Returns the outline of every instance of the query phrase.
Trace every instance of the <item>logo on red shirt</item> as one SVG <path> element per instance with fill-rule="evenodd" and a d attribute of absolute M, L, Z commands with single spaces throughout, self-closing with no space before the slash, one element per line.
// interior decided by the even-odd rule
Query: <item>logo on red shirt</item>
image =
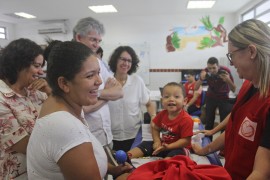
<path fill-rule="evenodd" d="M 255 133 L 256 133 L 257 123 L 252 121 L 247 117 L 246 117 L 242 123 L 239 130 L 239 135 L 240 135 L 244 138 L 251 141 L 254 141 Z"/>

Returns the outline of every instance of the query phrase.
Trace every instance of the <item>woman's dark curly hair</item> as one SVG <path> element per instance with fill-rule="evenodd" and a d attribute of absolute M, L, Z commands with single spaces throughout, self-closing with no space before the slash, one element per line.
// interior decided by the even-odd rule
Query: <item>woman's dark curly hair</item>
<path fill-rule="evenodd" d="M 22 39 L 15 40 L 8 44 L 2 51 L 0 57 L 0 79 L 5 80 L 7 80 L 11 85 L 15 83 L 17 83 L 16 82 L 18 78 L 19 72 L 27 68 L 29 68 L 34 61 L 36 57 L 43 54 L 43 51 L 41 47 L 34 42 L 28 39 L 20 38 Z M 43 66 L 45 62 L 43 60 Z"/>
<path fill-rule="evenodd" d="M 129 46 L 119 46 L 119 47 L 115 49 L 110 58 L 109 63 L 108 61 L 109 66 L 113 73 L 116 73 L 117 63 L 120 57 L 123 52 L 126 52 L 131 56 L 132 60 L 132 64 L 130 70 L 128 72 L 129 75 L 136 72 L 139 66 L 140 65 L 138 65 L 140 61 L 134 50 Z"/>
<path fill-rule="evenodd" d="M 52 90 L 52 94 L 58 96 L 62 96 L 63 92 L 63 90 L 59 87 L 58 83 L 58 79 L 59 77 L 63 77 L 67 80 L 69 81 L 73 80 L 76 74 L 80 72 L 81 69 L 83 64 L 87 59 L 89 56 L 94 55 L 93 51 L 89 48 L 83 44 L 78 42 L 72 41 L 73 42 L 67 41 L 65 42 L 60 42 L 54 45 L 51 50 L 49 54 L 47 68 L 47 79 L 50 86 Z"/>

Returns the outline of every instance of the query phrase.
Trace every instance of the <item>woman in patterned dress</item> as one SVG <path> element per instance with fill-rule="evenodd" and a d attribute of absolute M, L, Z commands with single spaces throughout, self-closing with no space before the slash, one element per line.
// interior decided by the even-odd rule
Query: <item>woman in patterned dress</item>
<path fill-rule="evenodd" d="M 43 51 L 39 45 L 28 39 L 19 39 L 13 41 L 2 50 L 0 57 L 0 179 L 15 179 L 20 177 L 20 179 L 27 179 L 26 169 L 26 149 L 29 137 L 35 124 L 35 122 L 38 116 L 41 105 L 51 91 L 45 79 L 39 77 L 44 74 L 42 67 L 44 66 Z"/>

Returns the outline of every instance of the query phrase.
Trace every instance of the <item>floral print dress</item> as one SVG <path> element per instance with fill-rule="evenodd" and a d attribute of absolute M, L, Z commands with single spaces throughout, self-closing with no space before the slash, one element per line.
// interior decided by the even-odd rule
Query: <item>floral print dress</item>
<path fill-rule="evenodd" d="M 21 153 L 12 152 L 8 149 L 21 140 L 25 137 L 31 134 L 40 110 L 42 102 L 47 99 L 47 95 L 39 91 L 28 91 L 26 88 L 27 96 L 22 96 L 13 91 L 4 81 L 0 80 L 0 179 L 11 179 L 19 176 L 26 173 L 26 155 Z"/>

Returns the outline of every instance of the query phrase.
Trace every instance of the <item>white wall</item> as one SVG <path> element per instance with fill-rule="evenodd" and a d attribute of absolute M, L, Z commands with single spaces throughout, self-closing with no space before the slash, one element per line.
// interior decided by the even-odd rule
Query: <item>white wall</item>
<path fill-rule="evenodd" d="M 149 17 L 141 17 L 139 16 L 131 18 L 127 17 L 123 19 L 117 19 L 117 21 L 112 18 L 107 18 L 101 21 L 105 24 L 107 32 L 104 38 L 104 43 L 108 42 L 121 43 L 141 43 L 146 42 L 150 44 L 151 52 L 151 68 L 176 68 L 176 67 L 185 69 L 186 68 L 202 68 L 206 65 L 206 61 L 210 56 L 225 57 L 226 47 L 220 47 L 203 50 L 196 50 L 194 46 L 192 46 L 177 52 L 167 53 L 165 48 L 166 42 L 166 36 L 172 32 L 169 30 L 177 26 L 187 26 L 202 25 L 199 20 L 205 14 L 200 14 L 198 15 L 169 15 Z M 225 16 L 225 22 L 224 26 L 229 30 L 234 26 L 234 23 L 231 23 L 235 17 L 228 15 L 218 14 L 220 15 L 212 15 L 210 16 L 213 23 L 217 22 L 221 16 Z"/>
<path fill-rule="evenodd" d="M 146 16 L 140 16 L 119 18 L 119 17 L 112 15 L 108 16 L 104 16 L 98 19 L 105 25 L 106 32 L 101 45 L 105 47 L 109 44 L 119 45 L 142 44 L 147 43 L 150 47 L 150 68 L 153 69 L 159 68 L 174 69 L 201 69 L 206 66 L 206 62 L 209 57 L 214 56 L 221 60 L 220 65 L 229 65 L 226 58 L 227 48 L 227 43 L 222 47 L 211 48 L 203 50 L 197 50 L 192 43 L 185 49 L 167 54 L 165 47 L 166 43 L 166 36 L 171 33 L 170 29 L 179 26 L 195 26 L 202 25 L 200 19 L 206 15 L 210 15 L 210 18 L 213 24 L 216 25 L 220 17 L 224 16 L 225 18 L 224 26 L 228 32 L 237 24 L 237 19 L 235 15 L 231 14 L 206 14 L 178 15 L 170 14 L 172 15 Z M 36 32 L 41 23 L 24 23 L 15 25 L 16 32 L 15 38 L 23 37 L 32 39 L 39 44 L 45 44 L 46 35 L 40 35 Z M 168 73 L 150 73 L 150 81 L 149 88 L 152 90 L 156 90 L 167 82 L 171 81 L 175 81 L 179 82 L 181 80 L 181 76 L 180 72 Z M 72 33 L 71 31 L 78 19 L 69 19 L 68 30 L 70 31 L 66 34 L 59 34 L 49 35 L 49 38 L 63 40 L 72 40 Z M 108 59 L 109 53 L 104 49 L 107 54 L 104 59 Z M 237 80 L 237 76 L 235 73 L 234 76 Z"/>

